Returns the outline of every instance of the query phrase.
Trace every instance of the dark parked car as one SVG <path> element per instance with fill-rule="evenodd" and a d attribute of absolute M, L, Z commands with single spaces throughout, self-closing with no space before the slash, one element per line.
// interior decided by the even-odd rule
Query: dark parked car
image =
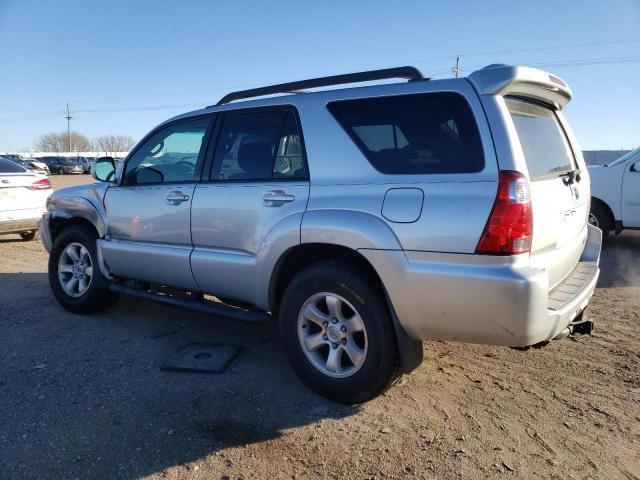
<path fill-rule="evenodd" d="M 87 174 L 91 173 L 90 172 L 92 161 L 83 156 L 78 156 L 78 157 L 74 159 L 81 165 L 83 169 L 83 173 Z"/>
<path fill-rule="evenodd" d="M 40 161 L 26 159 L 15 156 L 11 157 L 3 157 L 31 171 L 41 173 L 48 175 L 50 174 L 49 167 L 44 163 Z"/>
<path fill-rule="evenodd" d="M 44 157 L 41 160 L 47 164 L 52 173 L 63 175 L 66 174 L 80 174 L 84 173 L 83 165 L 78 162 L 76 158 L 56 156 Z"/>

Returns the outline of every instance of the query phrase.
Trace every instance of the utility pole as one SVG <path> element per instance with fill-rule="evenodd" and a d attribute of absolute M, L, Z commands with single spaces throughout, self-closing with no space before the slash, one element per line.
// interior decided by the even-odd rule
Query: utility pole
<path fill-rule="evenodd" d="M 69 104 L 67 102 L 66 107 L 66 115 L 65 117 L 67 121 L 67 135 L 68 133 L 67 141 L 68 151 L 70 154 L 71 150 L 71 146 L 70 129 L 70 122 L 73 117 L 70 114 L 69 108 Z"/>
<path fill-rule="evenodd" d="M 456 58 L 456 64 L 454 68 L 452 68 L 452 72 L 453 72 L 456 78 L 459 77 L 460 73 L 462 73 L 462 71 L 460 67 L 460 58 L 459 54 Z"/>

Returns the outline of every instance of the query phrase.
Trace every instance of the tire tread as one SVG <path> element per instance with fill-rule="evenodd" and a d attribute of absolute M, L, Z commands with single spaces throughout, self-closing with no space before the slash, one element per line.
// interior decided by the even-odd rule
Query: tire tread
<path fill-rule="evenodd" d="M 291 319 L 285 318 L 293 313 L 289 311 L 292 304 L 299 303 L 300 299 L 296 297 L 304 286 L 319 279 L 333 281 L 347 291 L 369 304 L 366 308 L 376 313 L 377 320 L 382 331 L 380 348 L 382 352 L 380 362 L 367 378 L 366 386 L 355 390 L 344 385 L 329 391 L 318 384 L 331 383 L 322 373 L 313 371 L 311 365 L 303 367 L 298 363 L 299 357 L 292 352 L 293 347 L 299 350 L 299 346 L 296 338 L 295 345 L 291 345 L 292 341 L 285 342 L 285 347 L 293 366 L 305 384 L 315 391 L 329 398 L 343 403 L 356 404 L 365 402 L 383 393 L 390 388 L 402 372 L 393 325 L 383 292 L 377 281 L 353 264 L 339 260 L 332 260 L 313 263 L 297 274 L 289 283 L 283 296 L 280 322 L 281 338 L 286 340 L 291 333 L 286 331 L 296 323 Z M 316 381 L 316 378 L 309 378 L 312 371 L 315 377 L 320 376 L 323 381 Z M 368 328 L 368 334 L 374 331 Z M 357 371 L 354 377 L 362 373 Z M 306 359 L 300 350 L 300 354 Z"/>

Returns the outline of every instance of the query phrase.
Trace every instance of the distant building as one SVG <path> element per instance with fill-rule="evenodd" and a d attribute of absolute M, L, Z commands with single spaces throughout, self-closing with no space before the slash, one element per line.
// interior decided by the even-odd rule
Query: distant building
<path fill-rule="evenodd" d="M 597 150 L 593 151 L 583 151 L 583 156 L 585 161 L 587 165 L 600 165 L 612 163 L 612 162 L 629 152 L 631 150 Z"/>

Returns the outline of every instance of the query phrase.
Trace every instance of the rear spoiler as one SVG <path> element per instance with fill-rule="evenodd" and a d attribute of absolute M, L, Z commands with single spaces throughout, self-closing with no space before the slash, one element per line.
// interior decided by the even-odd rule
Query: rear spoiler
<path fill-rule="evenodd" d="M 560 110 L 572 99 L 572 92 L 566 83 L 561 79 L 542 70 L 529 67 L 502 65 L 490 65 L 472 73 L 468 78 L 480 94 L 491 95 L 509 95 L 526 97 L 552 105 L 556 109 Z"/>

